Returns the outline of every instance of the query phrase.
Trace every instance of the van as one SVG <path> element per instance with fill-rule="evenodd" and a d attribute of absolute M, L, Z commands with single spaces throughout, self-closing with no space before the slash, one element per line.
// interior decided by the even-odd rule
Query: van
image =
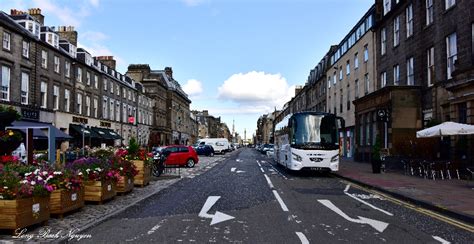
<path fill-rule="evenodd" d="M 198 140 L 198 145 L 203 145 L 201 144 L 210 145 L 213 147 L 215 153 L 220 153 L 224 154 L 226 152 L 230 151 L 230 145 L 227 139 L 225 138 L 206 138 Z"/>

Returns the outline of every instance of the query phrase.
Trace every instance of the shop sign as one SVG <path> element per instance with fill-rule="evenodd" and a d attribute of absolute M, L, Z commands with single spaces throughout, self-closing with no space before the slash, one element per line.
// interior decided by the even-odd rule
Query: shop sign
<path fill-rule="evenodd" d="M 80 117 L 73 116 L 72 119 L 73 122 L 75 123 L 84 124 L 88 124 L 88 119 Z"/>
<path fill-rule="evenodd" d="M 21 109 L 22 119 L 27 120 L 33 120 L 37 121 L 39 120 L 39 116 L 40 112 L 37 110 L 27 109 L 23 108 Z"/>
<path fill-rule="evenodd" d="M 101 127 L 105 127 L 110 128 L 111 127 L 111 123 L 107 122 L 100 121 L 100 125 Z"/>

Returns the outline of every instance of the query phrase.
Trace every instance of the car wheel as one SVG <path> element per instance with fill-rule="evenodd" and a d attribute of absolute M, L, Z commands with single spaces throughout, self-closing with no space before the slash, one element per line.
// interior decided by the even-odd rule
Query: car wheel
<path fill-rule="evenodd" d="M 215 156 L 214 155 L 214 153 L 212 152 L 208 155 L 211 157 Z"/>
<path fill-rule="evenodd" d="M 186 163 L 187 167 L 192 168 L 194 167 L 195 163 L 193 159 L 188 159 L 187 164 Z"/>

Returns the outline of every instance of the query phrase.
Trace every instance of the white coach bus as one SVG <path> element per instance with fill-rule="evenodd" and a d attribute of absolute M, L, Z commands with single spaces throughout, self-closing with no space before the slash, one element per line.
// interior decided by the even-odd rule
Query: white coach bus
<path fill-rule="evenodd" d="M 339 143 L 339 130 L 344 127 L 344 120 L 336 115 L 322 112 L 302 112 L 288 115 L 279 123 L 275 125 L 274 132 L 274 157 L 275 161 L 290 170 L 305 170 L 338 171 L 339 167 L 339 154 L 340 150 Z"/>

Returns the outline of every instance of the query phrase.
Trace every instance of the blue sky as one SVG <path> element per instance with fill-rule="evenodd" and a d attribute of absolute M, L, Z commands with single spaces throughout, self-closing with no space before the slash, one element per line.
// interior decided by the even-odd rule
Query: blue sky
<path fill-rule="evenodd" d="M 125 73 L 129 64 L 149 64 L 152 69 L 162 69 L 169 66 L 173 68 L 173 76 L 181 84 L 192 100 L 191 109 L 198 110 L 207 109 L 213 115 L 222 119 L 232 130 L 232 120 L 235 120 L 236 131 L 242 135 L 246 128 L 248 138 L 254 134 L 258 117 L 279 108 L 293 96 L 295 85 L 304 85 L 310 70 L 314 67 L 333 44 L 338 44 L 375 1 L 373 0 L 72 0 L 0 0 L 0 10 L 8 13 L 12 7 L 21 10 L 40 7 L 45 18 L 45 24 L 50 26 L 69 25 L 75 26 L 78 33 L 79 46 L 85 48 L 95 56 L 112 55 L 117 59 L 119 72 Z"/>

